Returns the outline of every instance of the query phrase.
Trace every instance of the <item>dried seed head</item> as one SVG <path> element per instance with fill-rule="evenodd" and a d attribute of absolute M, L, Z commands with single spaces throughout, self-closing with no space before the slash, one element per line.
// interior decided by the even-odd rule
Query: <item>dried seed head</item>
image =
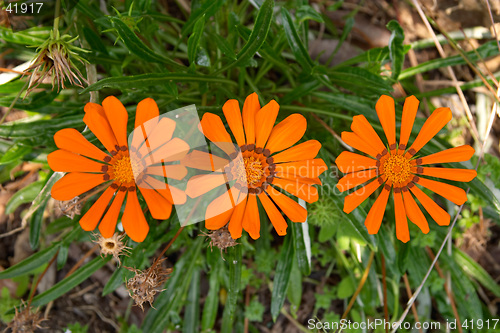
<path fill-rule="evenodd" d="M 125 235 L 120 235 L 116 233 L 110 238 L 105 238 L 99 234 L 94 234 L 95 240 L 94 238 L 93 242 L 99 244 L 100 248 L 100 252 L 101 256 L 112 255 L 119 263 L 121 266 L 120 255 L 128 255 L 129 251 L 131 248 L 126 246 L 122 241 Z"/>
<path fill-rule="evenodd" d="M 154 297 L 157 293 L 162 291 L 161 286 L 166 282 L 173 270 L 172 268 L 165 268 L 161 265 L 166 259 L 165 257 L 155 265 L 143 271 L 133 268 L 125 267 L 136 274 L 128 280 L 126 284 L 129 294 L 134 300 L 136 305 L 140 307 L 144 312 L 143 303 L 148 302 L 153 308 Z"/>
<path fill-rule="evenodd" d="M 12 333 L 25 332 L 34 332 L 38 328 L 43 328 L 39 325 L 46 319 L 41 318 L 37 310 L 33 312 L 31 307 L 25 305 L 23 300 L 23 305 L 24 309 L 20 312 L 16 307 L 14 319 L 8 324 L 7 328 L 4 332 L 11 328 Z"/>
<path fill-rule="evenodd" d="M 60 211 L 66 216 L 72 219 L 73 219 L 75 215 L 79 215 L 81 214 L 82 202 L 78 196 L 68 201 L 57 201 L 57 205 Z"/>
<path fill-rule="evenodd" d="M 221 252 L 221 257 L 222 255 L 222 251 L 228 249 L 226 248 L 232 247 L 238 244 L 233 238 L 232 238 L 227 226 L 224 227 L 213 231 L 207 234 L 208 233 L 201 233 L 211 239 L 209 244 L 212 250 L 213 246 L 215 246 L 219 248 Z"/>

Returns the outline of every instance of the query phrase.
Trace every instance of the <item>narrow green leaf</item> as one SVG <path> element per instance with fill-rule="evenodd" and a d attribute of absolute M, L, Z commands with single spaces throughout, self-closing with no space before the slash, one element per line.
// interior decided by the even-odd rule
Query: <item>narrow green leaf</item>
<path fill-rule="evenodd" d="M 210 38 L 214 40 L 217 45 L 218 48 L 228 57 L 233 60 L 237 59 L 236 55 L 232 48 L 229 44 L 226 39 L 225 39 L 219 35 L 218 34 L 210 33 Z"/>
<path fill-rule="evenodd" d="M 75 116 L 70 116 L 61 118 L 47 119 L 40 119 L 40 117 L 31 117 L 1 125 L 0 128 L 0 137 L 7 138 L 19 138 L 34 139 L 33 133 L 36 133 L 36 141 L 38 144 L 42 144 L 53 141 L 52 136 L 59 130 L 65 128 L 78 128 L 83 126 L 83 115 L 77 115 Z"/>
<path fill-rule="evenodd" d="M 198 20 L 201 16 L 205 16 L 205 18 L 209 18 L 213 16 L 225 2 L 225 0 L 206 0 L 200 7 L 192 12 L 187 22 L 182 26 L 181 36 L 180 40 L 183 40 L 191 31 Z"/>
<path fill-rule="evenodd" d="M 20 31 L 15 32 L 11 29 L 0 25 L 0 38 L 6 42 L 18 44 L 24 46 L 34 46 L 38 47 L 49 37 L 50 29 L 49 27 L 35 27 L 28 29 Z"/>
<path fill-rule="evenodd" d="M 186 68 L 170 58 L 156 53 L 147 46 L 122 20 L 112 17 L 111 21 L 118 34 L 125 44 L 130 51 L 141 59 L 146 61 L 167 64 L 177 69 L 182 70 Z"/>
<path fill-rule="evenodd" d="M 320 87 L 321 87 L 321 83 L 316 80 L 312 80 L 312 81 L 305 82 L 298 85 L 290 92 L 285 95 L 280 101 L 280 104 L 289 104 L 294 101 L 315 91 Z"/>
<path fill-rule="evenodd" d="M 379 75 L 373 73 L 361 67 L 336 67 L 328 72 L 331 82 L 351 91 L 361 95 L 377 95 L 386 94 L 392 91 L 393 89 L 391 85 Z"/>
<path fill-rule="evenodd" d="M 203 30 L 205 25 L 205 16 L 203 15 L 197 20 L 192 33 L 188 40 L 188 59 L 191 64 L 195 63 L 197 53 L 200 41 L 203 34 Z"/>
<path fill-rule="evenodd" d="M 189 290 L 188 292 L 187 303 L 185 307 L 183 333 L 199 333 L 199 313 L 200 291 L 200 271 L 198 268 L 193 274 Z"/>
<path fill-rule="evenodd" d="M 392 63 L 392 79 L 397 80 L 402 70 L 404 61 L 404 45 L 403 45 L 405 37 L 404 32 L 402 28 L 397 21 L 391 20 L 386 26 L 392 33 L 389 42 L 389 46 L 390 56 Z"/>
<path fill-rule="evenodd" d="M 85 39 L 88 43 L 93 51 L 98 51 L 103 53 L 104 54 L 108 54 L 108 52 L 102 40 L 95 31 L 87 27 L 83 27 L 82 31 Z"/>
<path fill-rule="evenodd" d="M 32 271 L 37 268 L 47 263 L 52 258 L 59 248 L 61 242 L 56 242 L 49 247 L 42 250 L 36 253 L 15 265 L 8 268 L 0 273 L 0 279 L 7 279 L 17 277 Z"/>
<path fill-rule="evenodd" d="M 271 301 L 271 314 L 274 322 L 275 322 L 280 313 L 286 297 L 286 293 L 291 274 L 294 257 L 294 250 L 293 241 L 291 235 L 286 235 L 277 264 L 275 276 L 273 282 L 273 287 Z"/>
<path fill-rule="evenodd" d="M 490 207 L 495 209 L 499 214 L 500 212 L 500 203 L 498 199 L 488 187 L 480 180 L 476 177 L 471 181 L 467 183 L 467 184 L 471 189 L 474 194 L 478 196 L 485 201 L 489 203 Z"/>
<path fill-rule="evenodd" d="M 0 159 L 0 165 L 7 164 L 17 160 L 21 158 L 25 155 L 30 153 L 32 149 L 31 147 L 22 145 L 20 144 L 14 144 L 14 145 L 10 147 Z"/>
<path fill-rule="evenodd" d="M 219 83 L 227 85 L 238 85 L 235 81 L 230 80 L 214 76 L 205 75 L 188 73 L 155 73 L 151 74 L 145 74 L 123 77 L 112 77 L 103 79 L 89 86 L 81 92 L 84 93 L 90 91 L 99 90 L 106 87 L 120 89 L 133 88 L 149 86 L 155 86 L 165 84 L 171 82 L 200 82 Z"/>
<path fill-rule="evenodd" d="M 297 310 L 300 305 L 302 297 L 302 275 L 298 266 L 297 258 L 293 259 L 293 263 L 290 275 L 290 279 L 287 290 L 287 296 L 291 304 L 293 305 L 292 310 Z"/>
<path fill-rule="evenodd" d="M 343 109 L 354 112 L 356 114 L 361 114 L 365 116 L 365 117 L 374 121 L 379 121 L 375 111 L 375 102 L 372 100 L 357 96 L 339 93 L 314 92 L 313 95 L 323 99 L 334 105 L 337 108 Z"/>
<path fill-rule="evenodd" d="M 42 189 L 45 181 L 38 181 L 28 185 L 17 192 L 10 198 L 5 207 L 5 214 L 10 214 L 14 212 L 20 205 L 31 202 L 35 199 Z"/>
<path fill-rule="evenodd" d="M 312 61 L 306 48 L 300 39 L 299 35 L 296 29 L 292 18 L 289 12 L 286 8 L 282 7 L 281 12 L 283 21 L 283 25 L 286 36 L 290 47 L 295 57 L 296 61 L 300 64 L 302 68 L 306 73 L 310 73 L 314 65 L 313 61 Z"/>
<path fill-rule="evenodd" d="M 290 222 L 292 231 L 293 241 L 295 249 L 296 259 L 297 257 L 298 266 L 302 275 L 307 276 L 311 274 L 310 248 L 311 242 L 308 232 L 308 226 L 307 221 L 303 223 L 298 223 Z"/>
<path fill-rule="evenodd" d="M 251 35 L 246 43 L 238 54 L 237 59 L 216 72 L 216 74 L 222 73 L 234 67 L 248 62 L 262 46 L 265 41 L 271 25 L 273 14 L 274 4 L 274 0 L 266 0 L 260 8 Z"/>
<path fill-rule="evenodd" d="M 296 12 L 296 16 L 299 24 L 307 20 L 311 20 L 315 21 L 319 23 L 323 23 L 324 22 L 323 18 L 320 13 L 317 12 L 314 8 L 309 5 L 303 5 L 298 8 Z"/>
<path fill-rule="evenodd" d="M 500 287 L 498 284 L 490 275 L 485 269 L 465 253 L 459 249 L 455 248 L 453 251 L 453 257 L 457 263 L 468 275 L 481 283 L 485 287 L 491 291 L 496 297 L 500 297 Z"/>
<path fill-rule="evenodd" d="M 47 199 L 43 201 L 43 202 L 35 213 L 32 215 L 29 227 L 30 227 L 29 241 L 31 249 L 35 250 L 37 249 L 39 245 L 40 233 L 43 221 L 43 217 L 48 199 Z"/>
<path fill-rule="evenodd" d="M 337 45 L 331 55 L 330 55 L 326 65 L 329 66 L 334 57 L 337 53 L 340 48 L 347 38 L 353 27 L 355 22 L 353 16 L 352 18 L 351 16 L 346 19 L 342 33 L 342 34 L 337 44 Z"/>
<path fill-rule="evenodd" d="M 228 258 L 226 262 L 229 264 L 229 280 L 228 293 L 224 309 L 222 321 L 222 326 L 221 333 L 228 333 L 232 332 L 235 314 L 236 310 L 240 287 L 241 282 L 242 260 L 242 245 L 237 245 L 230 248 L 228 252 Z"/>
<path fill-rule="evenodd" d="M 219 279 L 220 264 L 218 262 L 210 273 L 209 278 L 209 288 L 207 296 L 205 300 L 202 317 L 201 325 L 202 331 L 207 331 L 213 329 L 217 315 L 219 299 L 220 286 Z"/>
<path fill-rule="evenodd" d="M 42 306 L 60 297 L 81 283 L 86 280 L 95 272 L 105 265 L 109 261 L 111 257 L 105 258 L 97 257 L 78 269 L 71 275 L 56 284 L 48 290 L 34 297 L 32 303 L 32 307 L 37 307 Z"/>

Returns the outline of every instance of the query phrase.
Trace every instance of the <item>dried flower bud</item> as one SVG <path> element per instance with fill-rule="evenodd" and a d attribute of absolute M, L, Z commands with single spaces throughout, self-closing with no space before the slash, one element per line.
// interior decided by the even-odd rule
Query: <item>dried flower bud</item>
<path fill-rule="evenodd" d="M 227 226 L 224 227 L 213 231 L 207 234 L 208 233 L 201 233 L 211 239 L 209 244 L 211 248 L 212 249 L 214 245 L 215 246 L 219 248 L 221 252 L 221 257 L 225 260 L 222 256 L 222 251 L 239 244 L 232 238 Z"/>
<path fill-rule="evenodd" d="M 131 248 L 126 246 L 122 241 L 125 235 L 120 235 L 116 233 L 110 238 L 105 238 L 99 234 L 94 234 L 95 240 L 94 238 L 93 242 L 99 244 L 100 248 L 100 252 L 101 256 L 112 255 L 119 263 L 121 266 L 120 255 L 127 255 Z"/>
<path fill-rule="evenodd" d="M 127 281 L 126 286 L 130 295 L 134 300 L 136 305 L 140 307 L 144 312 L 143 303 L 148 302 L 153 308 L 154 297 L 157 293 L 162 291 L 161 286 L 166 282 L 173 270 L 172 268 L 163 268 L 162 263 L 167 259 L 165 258 L 146 270 L 142 271 L 134 268 L 125 267 L 136 274 L 133 277 Z"/>
<path fill-rule="evenodd" d="M 72 219 L 73 219 L 75 215 L 79 215 L 81 214 L 82 202 L 81 202 L 79 197 L 78 196 L 68 201 L 58 201 L 56 202 L 59 209 L 64 215 Z"/>
<path fill-rule="evenodd" d="M 46 319 L 40 318 L 40 313 L 37 312 L 37 310 L 33 312 L 31 306 L 26 306 L 23 300 L 23 305 L 24 309 L 20 312 L 16 307 L 15 311 L 15 315 L 12 321 L 8 324 L 7 328 L 4 332 L 9 328 L 12 330 L 12 333 L 25 332 L 34 332 L 38 328 L 43 328 L 39 325 Z"/>

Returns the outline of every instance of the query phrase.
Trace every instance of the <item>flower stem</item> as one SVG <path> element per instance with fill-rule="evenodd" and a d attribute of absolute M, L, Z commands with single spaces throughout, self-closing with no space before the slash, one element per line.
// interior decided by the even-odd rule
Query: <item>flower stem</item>
<path fill-rule="evenodd" d="M 53 24 L 54 37 L 58 39 L 59 37 L 59 26 L 60 8 L 60 0 L 56 0 L 54 18 L 54 26 Z"/>

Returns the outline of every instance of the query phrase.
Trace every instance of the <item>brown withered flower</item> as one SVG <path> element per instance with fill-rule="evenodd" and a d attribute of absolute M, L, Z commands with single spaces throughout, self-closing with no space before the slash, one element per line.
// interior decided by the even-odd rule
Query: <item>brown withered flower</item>
<path fill-rule="evenodd" d="M 36 329 L 43 328 L 40 324 L 46 319 L 40 317 L 40 313 L 38 313 L 38 310 L 33 311 L 30 305 L 26 305 L 23 300 L 23 305 L 24 309 L 20 312 L 16 307 L 15 311 L 15 315 L 12 321 L 8 325 L 6 329 L 2 332 L 7 332 L 10 327 L 12 333 L 30 332 L 34 332 Z"/>
<path fill-rule="evenodd" d="M 161 265 L 167 258 L 162 259 L 156 264 L 145 270 L 140 270 L 133 268 L 125 267 L 136 274 L 126 282 L 126 288 L 128 289 L 130 297 L 134 299 L 136 305 L 140 307 L 144 312 L 143 303 L 149 302 L 150 306 L 153 307 L 154 297 L 157 293 L 162 291 L 165 289 L 161 289 L 162 285 L 169 279 L 169 275 L 173 272 L 173 268 L 166 268 Z"/>
<path fill-rule="evenodd" d="M 214 246 L 220 249 L 222 259 L 225 260 L 222 255 L 222 250 L 226 251 L 228 247 L 232 247 L 239 244 L 232 238 L 227 226 L 224 227 L 207 233 L 202 232 L 202 236 L 203 235 L 210 239 L 209 247 L 210 246 L 212 250 Z"/>
<path fill-rule="evenodd" d="M 94 238 L 93 242 L 99 244 L 100 248 L 100 253 L 103 258 L 108 255 L 112 255 L 118 262 L 121 266 L 120 255 L 128 255 L 131 248 L 126 246 L 122 240 L 126 236 L 123 234 L 114 233 L 112 237 L 108 238 L 103 237 L 101 234 L 93 233 Z"/>
<path fill-rule="evenodd" d="M 65 88 L 64 83 L 66 79 L 71 85 L 75 85 L 83 88 L 83 82 L 88 83 L 75 65 L 74 60 L 78 61 L 83 64 L 85 60 L 78 55 L 77 51 L 82 52 L 90 52 L 71 44 L 79 37 L 72 38 L 68 35 L 60 36 L 58 30 L 54 38 L 54 33 L 52 30 L 50 36 L 37 50 L 38 54 L 31 66 L 25 70 L 25 74 L 30 75 L 28 87 L 26 96 L 33 90 L 47 77 L 52 77 L 52 82 L 53 90 L 56 85 L 58 91 Z"/>

